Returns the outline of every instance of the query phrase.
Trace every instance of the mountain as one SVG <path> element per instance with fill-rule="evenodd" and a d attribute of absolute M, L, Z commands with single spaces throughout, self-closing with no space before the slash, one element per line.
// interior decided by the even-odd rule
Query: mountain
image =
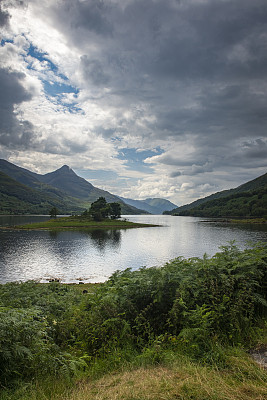
<path fill-rule="evenodd" d="M 53 197 L 60 201 L 64 201 L 66 198 L 66 193 L 60 190 L 55 187 L 51 186 L 46 183 L 41 181 L 42 175 L 37 174 L 32 172 L 28 170 L 17 166 L 5 160 L 0 159 L 0 171 L 7 175 L 16 181 L 31 188 L 42 192 L 46 195 Z"/>
<path fill-rule="evenodd" d="M 48 214 L 50 209 L 53 207 L 57 208 L 61 214 L 70 213 L 77 213 L 83 211 L 84 207 L 76 201 L 72 201 L 68 199 L 63 200 L 52 197 L 40 191 L 31 188 L 13 179 L 9 176 L 0 171 L 0 214 Z"/>
<path fill-rule="evenodd" d="M 118 202 L 121 204 L 122 214 L 141 214 L 145 212 L 126 204 L 119 198 L 106 191 L 97 188 L 87 181 L 76 174 L 72 169 L 65 165 L 57 170 L 44 175 L 34 173 L 26 169 L 17 166 L 5 160 L 0 160 L 0 171 L 8 176 L 18 183 L 37 191 L 46 200 L 47 196 L 49 201 L 57 204 L 57 208 L 66 210 L 64 213 L 71 213 L 79 211 L 79 212 L 83 211 L 90 206 L 91 203 L 102 196 L 106 198 L 107 202 Z"/>
<path fill-rule="evenodd" d="M 159 210 L 161 215 L 164 211 L 169 211 L 173 209 L 175 207 L 177 207 L 178 206 L 168 200 L 160 198 L 148 198 L 144 200 L 144 202 L 155 208 Z"/>
<path fill-rule="evenodd" d="M 135 200 L 127 198 L 121 197 L 120 197 L 124 202 L 130 205 L 144 210 L 152 214 L 157 214 L 155 215 L 161 214 L 165 211 L 169 211 L 174 209 L 174 207 L 178 207 L 176 205 L 167 200 L 159 198 L 148 198 L 144 200 Z"/>
<path fill-rule="evenodd" d="M 69 195 L 75 196 L 77 198 L 87 202 L 92 203 L 100 197 L 104 197 L 108 203 L 113 202 L 118 202 L 121 204 L 122 214 L 126 215 L 129 214 L 140 214 L 145 213 L 141 210 L 124 203 L 119 197 L 101 189 L 95 187 L 85 179 L 78 176 L 71 168 L 65 165 L 55 171 L 44 175 L 39 175 L 39 179 L 44 183 L 57 188 L 63 191 Z"/>
<path fill-rule="evenodd" d="M 217 217 L 261 217 L 267 215 L 267 173 L 253 180 L 241 185 L 234 189 L 225 190 L 195 201 L 190 204 L 179 207 L 171 211 L 171 215 L 187 215 L 194 216 Z"/>
<path fill-rule="evenodd" d="M 65 165 L 57 170 L 47 174 L 43 175 L 39 175 L 39 180 L 44 183 L 57 188 L 63 191 L 69 195 L 75 195 L 75 197 L 86 200 L 90 202 L 94 201 L 101 196 L 105 197 L 108 202 L 114 202 L 118 201 L 118 197 L 109 193 L 109 192 L 99 189 L 95 187 L 85 179 L 78 176 L 71 168 Z"/>
<path fill-rule="evenodd" d="M 38 177 L 38 174 L 33 173 L 30 171 L 26 169 L 17 166 L 3 159 L 0 159 L 0 171 L 14 179 L 14 180 L 32 188 L 39 189 L 43 186 L 40 181 Z"/>

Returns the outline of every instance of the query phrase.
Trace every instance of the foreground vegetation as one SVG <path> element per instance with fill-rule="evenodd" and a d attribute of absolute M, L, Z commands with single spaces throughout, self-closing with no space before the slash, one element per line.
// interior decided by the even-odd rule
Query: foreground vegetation
<path fill-rule="evenodd" d="M 186 259 L 180 258 L 171 261 L 161 268 L 142 268 L 137 271 L 128 270 L 115 272 L 106 283 L 97 285 L 64 285 L 59 283 L 41 284 L 35 282 L 11 283 L 0 285 L 0 381 L 2 388 L 1 399 L 101 399 L 129 399 L 190 399 L 203 400 L 210 399 L 233 400 L 266 399 L 267 374 L 255 364 L 249 356 L 248 351 L 257 346 L 267 346 L 266 322 L 267 310 L 267 245 L 263 244 L 241 251 L 233 245 L 222 247 L 221 251 L 212 257 Z"/>

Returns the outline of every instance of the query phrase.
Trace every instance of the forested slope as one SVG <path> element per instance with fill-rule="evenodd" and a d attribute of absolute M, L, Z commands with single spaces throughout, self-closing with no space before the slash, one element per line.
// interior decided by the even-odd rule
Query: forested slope
<path fill-rule="evenodd" d="M 262 217 L 267 214 L 267 200 L 266 196 L 267 180 L 267 174 L 265 174 L 236 188 L 215 193 L 202 199 L 199 199 L 191 203 L 177 208 L 168 213 L 174 215 L 182 215 L 214 217 Z"/>
<path fill-rule="evenodd" d="M 64 199 L 49 195 L 40 191 L 31 188 L 18 182 L 0 171 L 0 214 L 49 214 L 49 212 L 52 207 L 56 207 L 59 213 L 66 214 L 64 213 L 80 212 L 84 210 L 84 206 L 78 200 L 65 197 Z"/>
<path fill-rule="evenodd" d="M 259 189 L 252 190 L 245 192 L 241 192 L 233 194 L 229 196 L 208 201 L 201 204 L 197 207 L 180 211 L 178 209 L 177 215 L 183 216 L 216 217 L 267 217 L 267 185 Z"/>

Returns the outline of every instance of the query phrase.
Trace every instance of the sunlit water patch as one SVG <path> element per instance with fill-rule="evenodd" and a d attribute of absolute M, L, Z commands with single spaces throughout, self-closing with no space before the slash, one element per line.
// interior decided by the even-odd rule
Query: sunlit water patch
<path fill-rule="evenodd" d="M 235 225 L 205 222 L 200 218 L 161 216 L 127 216 L 130 221 L 158 224 L 162 226 L 158 227 L 116 230 L 64 231 L 56 232 L 36 231 L 0 230 L 1 247 L 0 252 L 0 283 L 20 280 L 24 281 L 32 279 L 44 282 L 54 278 L 59 279 L 63 282 L 98 282 L 105 281 L 114 271 L 129 268 L 137 269 L 143 266 L 159 266 L 176 257 L 181 256 L 186 258 L 195 257 L 202 257 L 205 252 L 210 256 L 217 252 L 220 246 L 235 240 L 237 245 L 244 248 L 248 242 L 267 241 L 267 225 Z M 2 218 L 1 225 L 7 225 L 6 220 Z M 32 222 L 39 217 L 31 217 Z M 13 216 L 13 224 L 17 223 Z M 25 216 L 24 220 L 19 222 L 25 223 Z"/>

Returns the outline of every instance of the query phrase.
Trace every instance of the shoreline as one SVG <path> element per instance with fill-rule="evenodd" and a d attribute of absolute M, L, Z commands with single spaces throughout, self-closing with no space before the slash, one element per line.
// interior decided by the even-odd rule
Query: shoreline
<path fill-rule="evenodd" d="M 46 221 L 20 225 L 8 226 L 4 226 L 0 229 L 9 230 L 75 230 L 79 229 L 83 230 L 94 229 L 125 229 L 134 228 L 155 227 L 159 227 L 159 225 L 142 223 L 138 223 L 125 220 L 105 220 L 97 222 L 98 221 L 87 220 L 77 217 L 62 217 L 54 219 L 50 219 Z"/>
<path fill-rule="evenodd" d="M 215 218 L 208 220 L 204 220 L 200 222 L 217 223 L 236 224 L 262 224 L 267 224 L 267 220 L 264 218 L 255 218 L 247 219 L 249 218 L 242 219 L 238 219 L 225 217 L 217 218 L 215 216 Z M 207 217 L 202 217 L 205 218 L 209 218 Z"/>

